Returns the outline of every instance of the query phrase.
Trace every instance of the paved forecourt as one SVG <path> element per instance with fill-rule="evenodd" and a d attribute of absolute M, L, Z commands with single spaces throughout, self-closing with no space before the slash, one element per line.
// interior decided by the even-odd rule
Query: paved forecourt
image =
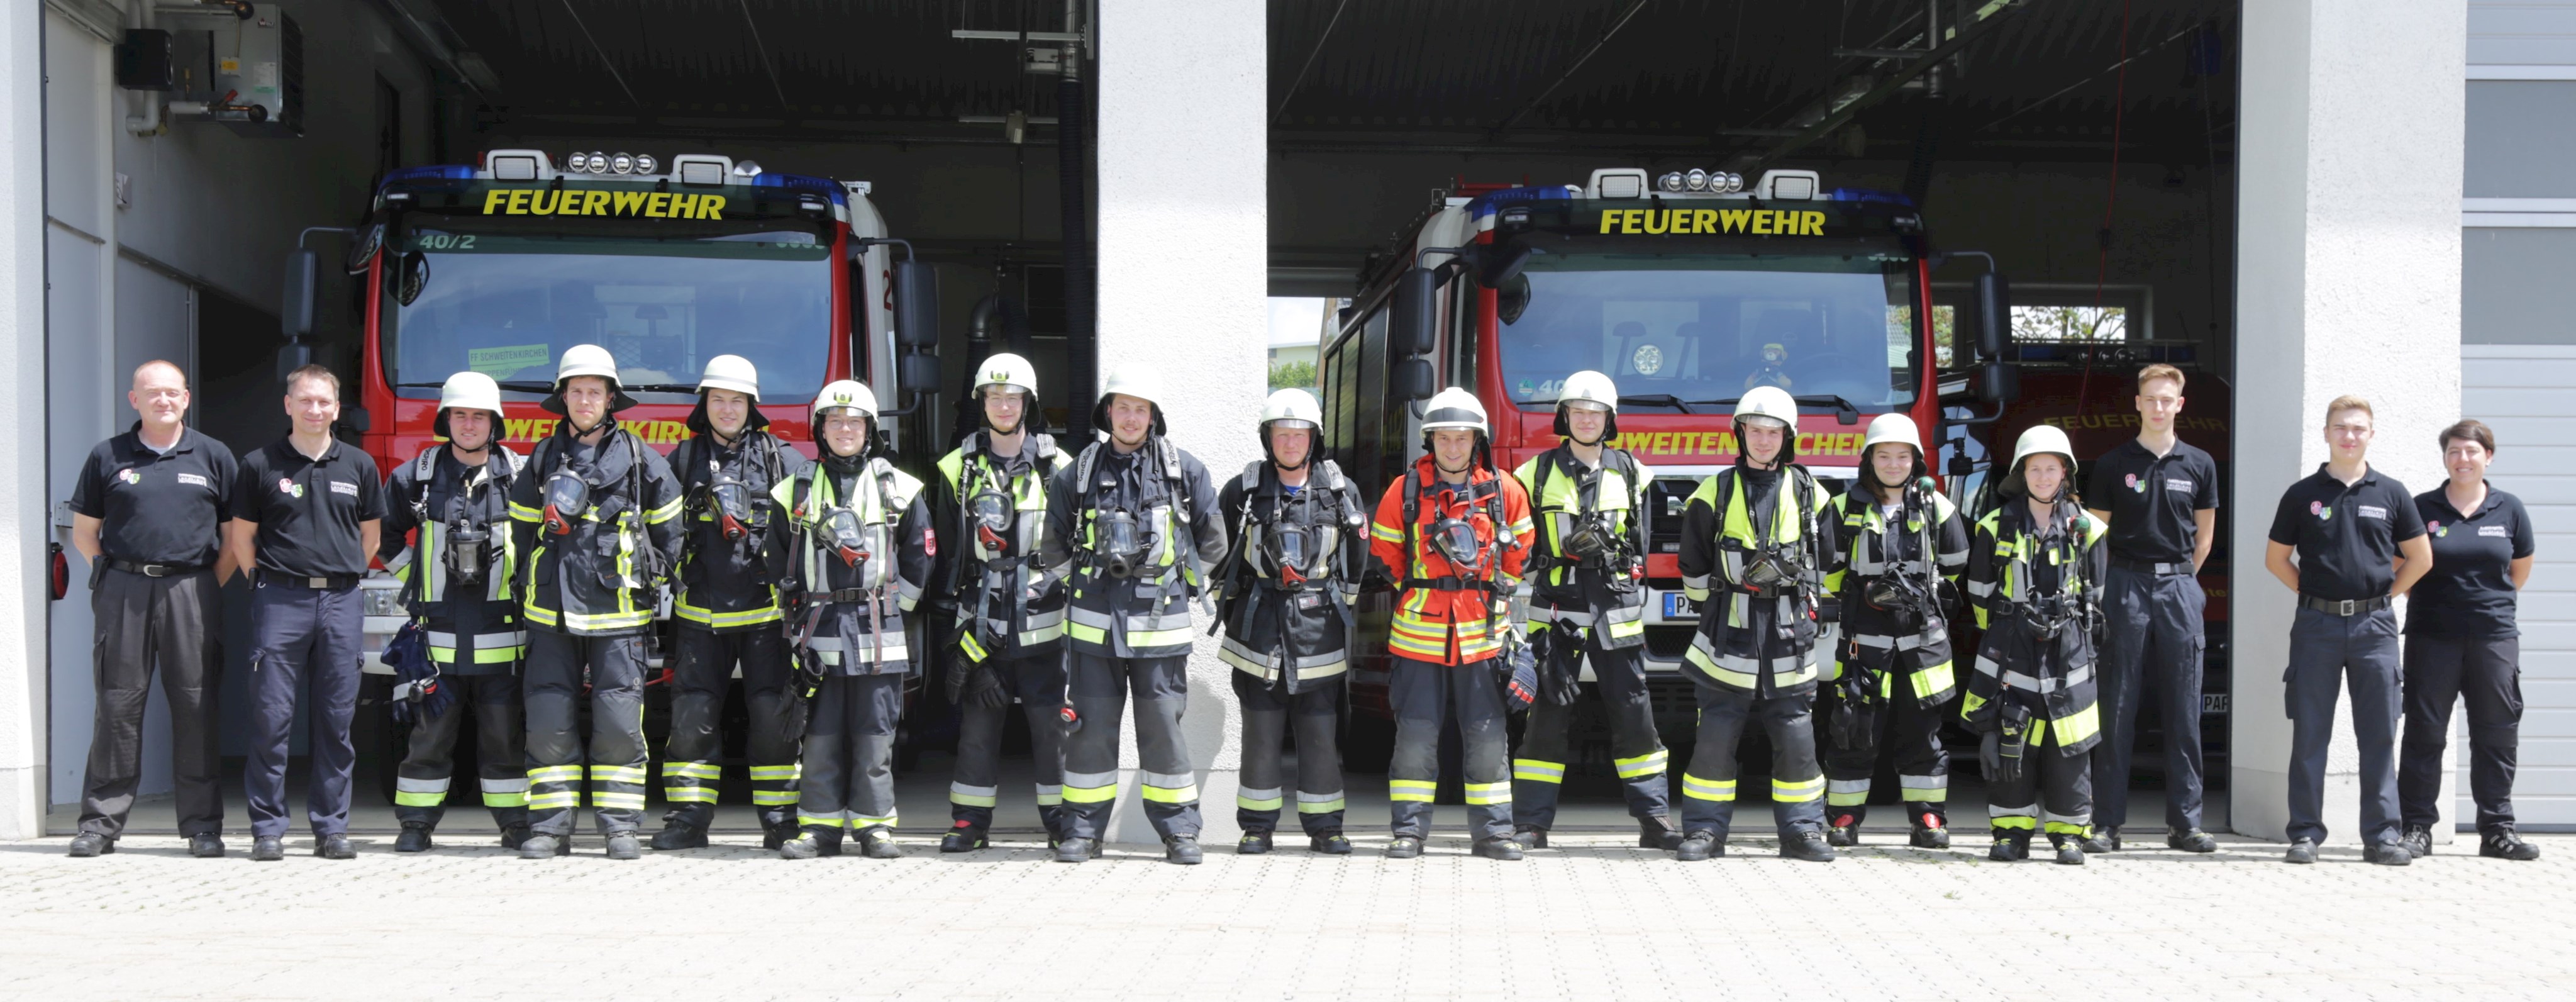
<path fill-rule="evenodd" d="M 1296 849 L 1252 859 L 1219 849 L 1198 869 L 1170 866 L 1145 849 L 1117 848 L 1090 865 L 1053 864 L 1030 838 L 971 855 L 783 862 L 743 835 L 710 849 L 616 863 L 595 855 L 530 863 L 488 846 L 396 857 L 385 838 L 363 836 L 355 862 L 190 860 L 176 837 L 131 836 L 109 858 L 70 860 L 59 837 L 0 846 L 0 950 L 13 996 L 202 998 L 490 997 L 532 991 L 567 998 L 1047 998 L 1224 997 L 1298 999 L 1556 997 L 1663 997 L 1716 983 L 1743 995 L 1835 990 L 1996 999 L 2080 985 L 2085 996 L 2540 997 L 2576 976 L 2576 837 L 2539 836 L 2543 861 L 2511 864 L 2447 851 L 2403 870 L 2365 865 L 2353 849 L 2332 846 L 2314 868 L 2277 864 L 2279 845 L 2227 838 L 2215 857 L 2136 850 L 2073 867 L 1985 862 L 1974 849 L 1936 853 L 1873 845 L 1828 865 L 1777 860 L 1770 840 L 1736 842 L 1733 857 L 1691 865 L 1633 847 L 1628 836 L 1571 834 L 1520 864 L 1473 859 L 1453 833 L 1412 862 L 1379 859 L 1385 836 L 1370 832 L 1353 858 L 1319 859 Z"/>

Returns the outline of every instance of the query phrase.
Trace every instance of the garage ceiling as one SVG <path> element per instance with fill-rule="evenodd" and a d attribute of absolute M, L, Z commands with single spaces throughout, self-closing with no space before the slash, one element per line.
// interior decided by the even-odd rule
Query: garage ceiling
<path fill-rule="evenodd" d="M 1776 146 L 1806 108 L 1891 74 L 1904 60 L 1851 52 L 1923 47 L 1926 16 L 1934 7 L 1946 27 L 1969 21 L 1989 0 L 1407 0 L 1271 0 L 1269 34 L 1274 144 L 1280 148 L 1364 152 L 1757 152 Z M 1019 43 L 952 38 L 954 29 L 1061 31 L 1062 2 L 1041 0 L 381 0 L 412 15 L 457 52 L 462 77 L 480 82 L 486 123 L 574 134 L 764 136 L 928 143 L 1001 143 L 1000 126 L 959 119 L 1055 115 L 1053 78 L 1021 72 Z M 2234 0 L 2026 0 L 2003 8 L 1941 76 L 1938 96 L 1920 88 L 1898 91 L 1795 155 L 1799 158 L 1908 158 L 1928 122 L 1943 160 L 2098 160 L 2109 154 L 2116 89 L 2125 86 L 2124 158 L 2194 164 L 2224 155 L 2232 133 Z M 2124 16 L 2131 62 L 2119 80 Z"/>

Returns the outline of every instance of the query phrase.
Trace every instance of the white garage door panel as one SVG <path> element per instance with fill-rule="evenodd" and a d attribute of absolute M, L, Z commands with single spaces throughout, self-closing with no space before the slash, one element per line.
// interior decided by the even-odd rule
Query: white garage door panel
<path fill-rule="evenodd" d="M 2537 529 L 2538 562 L 2521 602 L 2523 692 L 2526 708 L 2521 734 L 2515 804 L 2519 820 L 2529 826 L 2576 827 L 2576 476 L 2557 471 L 2576 469 L 2576 446 L 2544 444 L 2576 441 L 2576 418 L 2567 417 L 2566 401 L 2576 398 L 2576 345 L 2463 345 L 2463 412 L 2489 423 L 2498 437 L 2498 457 L 2492 480 L 2525 501 Z M 2474 819 L 2468 784 L 2469 756 L 2460 755 L 2458 818 Z M 2465 713 L 2455 712 L 2455 742 L 2465 738 Z"/>

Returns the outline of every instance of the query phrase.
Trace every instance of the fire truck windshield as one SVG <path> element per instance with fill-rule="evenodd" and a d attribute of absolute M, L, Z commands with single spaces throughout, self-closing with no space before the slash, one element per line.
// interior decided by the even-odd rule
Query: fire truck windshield
<path fill-rule="evenodd" d="M 1573 372 L 1592 368 L 1612 376 L 1629 407 L 1714 414 L 1755 386 L 1777 385 L 1802 398 L 1832 395 L 1868 412 L 1911 404 L 1916 383 L 1915 272 L 1911 260 L 1853 256 L 1683 255 L 1550 253 L 1531 256 L 1524 270 L 1498 290 L 1498 345 L 1504 383 L 1514 404 L 1544 406 L 1553 401 L 1563 380 Z"/>
<path fill-rule="evenodd" d="M 550 383 L 562 350 L 583 342 L 607 347 L 620 363 L 622 381 L 640 396 L 692 393 L 703 363 L 716 354 L 737 354 L 752 361 L 761 375 L 763 404 L 809 401 L 825 378 L 831 329 L 832 265 L 830 246 L 813 232 L 791 230 L 632 237 L 615 233 L 540 233 L 514 227 L 454 227 L 441 220 L 412 226 L 388 242 L 380 326 L 387 381 L 408 395 L 429 392 L 460 369 L 485 372 L 511 389 L 540 390 Z"/>

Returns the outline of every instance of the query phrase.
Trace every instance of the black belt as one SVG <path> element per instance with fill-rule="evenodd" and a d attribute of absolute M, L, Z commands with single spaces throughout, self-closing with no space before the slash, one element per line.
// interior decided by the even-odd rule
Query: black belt
<path fill-rule="evenodd" d="M 827 603 L 840 604 L 852 604 L 870 601 L 879 594 L 868 589 L 858 588 L 832 590 L 821 594 L 821 598 Z"/>
<path fill-rule="evenodd" d="M 1408 578 L 1403 583 L 1403 587 L 1408 589 L 1425 588 L 1438 591 L 1480 590 L 1490 592 L 1498 590 L 1498 586 L 1493 582 L 1481 579 L 1444 576 L 1436 578 Z"/>
<path fill-rule="evenodd" d="M 2190 574 L 2195 572 L 2189 563 L 2165 563 L 2131 560 L 2115 556 L 2110 558 L 2110 566 L 2128 571 L 2159 576 Z"/>
<path fill-rule="evenodd" d="M 2366 599 L 2348 600 L 2329 600 L 2316 598 L 2303 594 L 2298 598 L 2303 608 L 2335 615 L 2348 617 L 2389 607 L 2392 603 L 2392 597 L 2384 595 Z"/>
<path fill-rule="evenodd" d="M 107 565 L 114 569 L 153 578 L 180 576 L 201 572 L 210 569 L 207 565 L 185 565 L 144 563 L 107 557 Z"/>
<path fill-rule="evenodd" d="M 319 590 L 335 590 L 353 587 L 358 584 L 359 577 L 355 575 L 335 575 L 315 576 L 293 575 L 264 568 L 259 571 L 259 581 L 263 584 L 274 584 Z"/>

